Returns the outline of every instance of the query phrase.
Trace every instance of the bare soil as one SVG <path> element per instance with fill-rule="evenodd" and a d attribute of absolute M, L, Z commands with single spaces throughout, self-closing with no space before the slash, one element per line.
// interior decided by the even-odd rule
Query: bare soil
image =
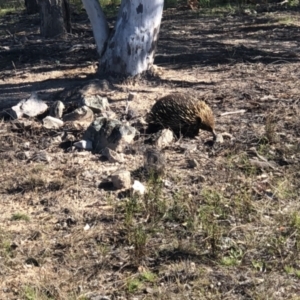
<path fill-rule="evenodd" d="M 157 69 L 153 77 L 121 82 L 111 77 L 105 78 L 114 84 L 114 88 L 106 93 L 112 108 L 120 117 L 124 110 L 129 92 L 136 92 L 138 96 L 130 106 L 137 117 L 144 115 L 156 99 L 168 93 L 177 91 L 193 94 L 207 101 L 215 113 L 217 132 L 224 133 L 224 144 L 212 146 L 210 134 L 202 131 L 196 139 L 180 139 L 163 151 L 167 158 L 166 175 L 158 180 L 143 175 L 143 151 L 131 152 L 125 155 L 125 162 L 112 164 L 89 152 L 76 151 L 70 145 L 63 147 L 56 139 L 63 133 L 72 135 L 77 141 L 84 130 L 64 127 L 61 131 L 50 131 L 42 128 L 38 118 L 27 127 L 21 122 L 2 120 L 0 125 L 0 299 L 258 299 L 300 299 L 300 95 L 299 91 L 300 69 L 300 22 L 299 11 L 268 7 L 253 15 L 224 11 L 211 12 L 170 9 L 164 12 L 156 61 Z M 29 96 L 34 91 L 46 102 L 61 100 L 73 107 L 78 99 L 78 88 L 96 78 L 97 55 L 90 25 L 85 14 L 73 14 L 73 33 L 66 39 L 44 40 L 39 36 L 39 16 L 28 16 L 22 13 L 9 13 L 0 18 L 0 108 L 4 109 Z M 133 179 L 141 180 L 147 188 L 147 195 L 139 196 L 106 188 L 112 172 L 121 169 L 131 170 Z M 134 142 L 139 150 L 147 136 L 142 135 Z M 193 169 L 189 164 L 192 158 L 198 163 Z"/>

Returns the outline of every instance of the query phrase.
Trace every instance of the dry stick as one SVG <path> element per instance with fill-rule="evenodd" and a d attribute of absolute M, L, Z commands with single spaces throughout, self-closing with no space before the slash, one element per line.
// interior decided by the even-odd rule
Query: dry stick
<path fill-rule="evenodd" d="M 246 112 L 246 110 L 236 110 L 238 111 L 234 111 L 222 113 L 219 115 L 222 116 L 233 114 L 237 114 L 241 113 L 242 114 Z"/>

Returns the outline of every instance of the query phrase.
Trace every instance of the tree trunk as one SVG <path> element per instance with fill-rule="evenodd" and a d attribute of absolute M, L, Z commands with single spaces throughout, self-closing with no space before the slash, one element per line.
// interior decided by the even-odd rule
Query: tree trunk
<path fill-rule="evenodd" d="M 41 25 L 41 35 L 46 38 L 49 38 L 59 36 L 65 36 L 66 34 L 71 32 L 70 9 L 68 0 L 39 0 L 40 5 Z"/>
<path fill-rule="evenodd" d="M 38 0 L 25 0 L 25 5 L 27 14 L 34 14 L 39 12 L 39 9 Z"/>
<path fill-rule="evenodd" d="M 96 10 L 96 0 L 83 0 L 85 7 L 88 2 L 94 2 L 94 11 L 86 9 L 92 24 L 94 35 L 99 53 L 103 55 L 100 58 L 100 71 L 121 74 L 127 76 L 134 76 L 147 70 L 153 65 L 163 9 L 164 0 L 122 0 L 120 9 L 113 34 L 107 39 L 106 30 L 103 26 L 104 19 Z"/>
<path fill-rule="evenodd" d="M 107 40 L 109 35 L 109 28 L 104 14 L 102 10 L 98 0 L 82 0 L 84 6 L 86 10 L 90 20 L 92 26 L 94 37 L 96 44 L 98 53 L 100 58 L 105 48 Z"/>

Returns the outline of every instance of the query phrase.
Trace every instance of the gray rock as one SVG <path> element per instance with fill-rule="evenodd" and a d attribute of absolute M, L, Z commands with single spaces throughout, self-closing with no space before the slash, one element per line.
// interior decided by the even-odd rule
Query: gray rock
<path fill-rule="evenodd" d="M 63 124 L 64 124 L 62 120 L 56 118 L 51 116 L 48 116 L 43 119 L 43 127 L 49 129 L 57 129 L 63 126 Z"/>
<path fill-rule="evenodd" d="M 74 143 L 73 145 L 78 149 L 91 150 L 93 149 L 92 142 L 89 140 L 81 140 L 79 141 Z"/>
<path fill-rule="evenodd" d="M 138 94 L 133 92 L 130 92 L 128 96 L 128 101 L 138 101 L 139 99 Z"/>
<path fill-rule="evenodd" d="M 124 158 L 123 153 L 118 153 L 113 150 L 106 147 L 102 152 L 102 155 L 108 158 L 109 162 L 113 163 L 118 162 L 124 162 Z"/>
<path fill-rule="evenodd" d="M 198 161 L 195 159 L 188 159 L 188 161 L 187 161 L 190 168 L 197 168 L 199 165 Z"/>
<path fill-rule="evenodd" d="M 165 171 L 166 164 L 165 155 L 159 151 L 155 149 L 147 148 L 144 154 L 144 167 L 150 176 L 155 176 L 155 177 L 164 175 Z"/>
<path fill-rule="evenodd" d="M 82 105 L 89 107 L 92 111 L 96 113 L 100 113 L 105 111 L 109 109 L 109 105 L 108 100 L 106 97 L 102 97 L 99 95 L 93 95 L 89 96 L 84 96 L 81 101 L 82 103 Z"/>
<path fill-rule="evenodd" d="M 168 146 L 173 142 L 174 138 L 173 132 L 171 130 L 167 129 L 163 129 L 160 134 L 160 135 L 156 141 L 156 146 L 158 149 L 162 149 Z"/>
<path fill-rule="evenodd" d="M 107 147 L 118 152 L 123 152 L 124 148 L 133 141 L 136 133 L 136 129 L 128 125 L 124 125 L 118 120 L 114 119 L 110 119 L 103 117 L 99 117 L 89 126 L 83 136 L 83 140 L 91 140 L 93 144 L 93 150 L 97 153 L 101 153 L 102 150 Z"/>
<path fill-rule="evenodd" d="M 94 116 L 93 112 L 89 107 L 85 106 L 78 108 L 72 112 L 68 114 L 67 114 L 63 117 L 63 121 L 66 122 L 73 122 L 81 124 L 91 124 L 89 123 L 93 122 Z"/>
<path fill-rule="evenodd" d="M 16 105 L 12 107 L 10 113 L 13 118 L 18 119 L 23 117 L 24 116 L 30 117 L 34 117 L 39 115 L 43 113 L 48 109 L 48 105 L 42 101 L 38 99 L 36 93 L 33 93 L 26 101 L 25 99 L 21 101 Z"/>
<path fill-rule="evenodd" d="M 63 115 L 63 111 L 65 107 L 63 103 L 64 102 L 59 101 L 55 101 L 51 107 L 50 108 L 50 116 L 61 119 Z"/>
<path fill-rule="evenodd" d="M 112 182 L 115 188 L 118 189 L 129 189 L 131 186 L 131 175 L 129 171 L 124 170 L 122 171 L 118 171 L 113 174 L 111 178 L 112 178 Z"/>

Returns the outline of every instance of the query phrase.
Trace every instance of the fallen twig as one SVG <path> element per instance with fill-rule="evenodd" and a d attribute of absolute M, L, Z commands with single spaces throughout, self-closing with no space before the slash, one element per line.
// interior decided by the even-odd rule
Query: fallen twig
<path fill-rule="evenodd" d="M 229 112 L 221 113 L 221 117 L 222 116 L 233 114 L 240 114 L 238 113 L 243 114 L 247 111 L 245 110 L 236 110 L 238 111 L 233 111 Z"/>

